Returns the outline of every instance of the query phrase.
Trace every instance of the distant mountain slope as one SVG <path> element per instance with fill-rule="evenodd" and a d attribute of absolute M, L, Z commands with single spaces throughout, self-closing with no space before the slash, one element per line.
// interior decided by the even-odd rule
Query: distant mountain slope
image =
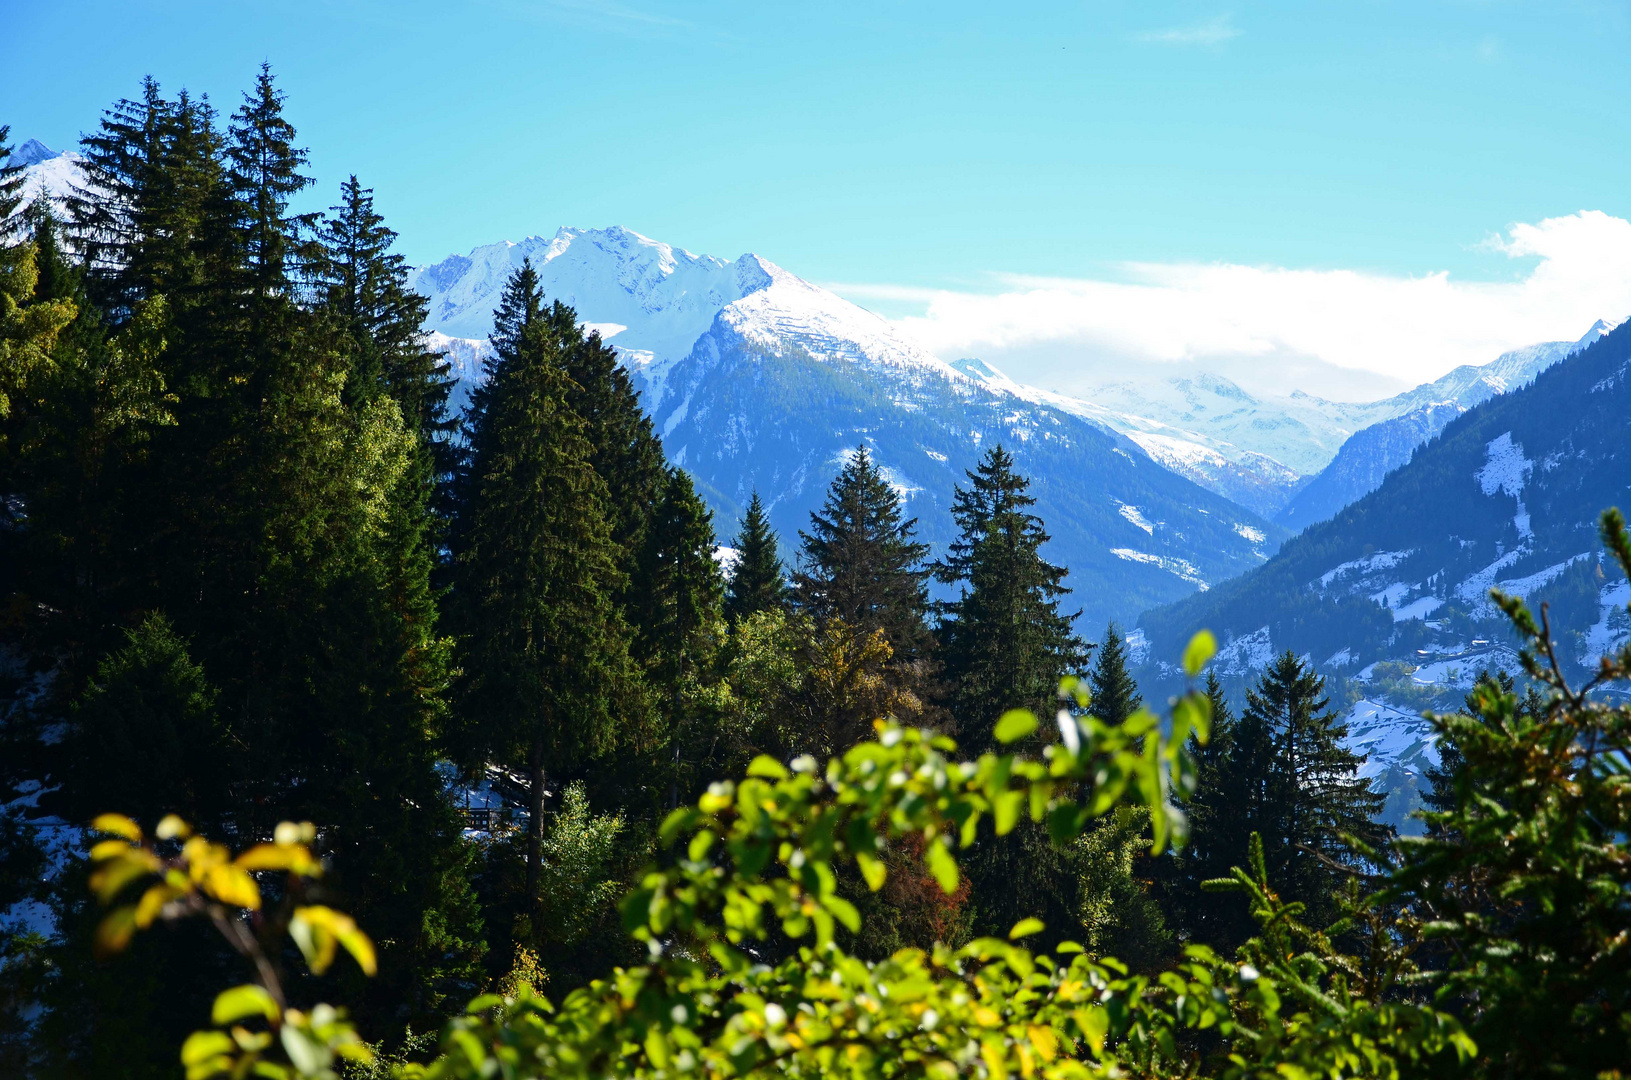
<path fill-rule="evenodd" d="M 54 151 L 32 137 L 16 148 L 12 155 L 12 163 L 24 165 L 24 205 L 44 195 L 52 199 L 60 209 L 61 203 L 83 179 L 82 166 L 83 156 L 74 151 L 62 152 Z"/>
<path fill-rule="evenodd" d="M 1597 340 L 1616 325 L 1599 320 L 1576 342 L 1549 342 L 1514 350 L 1483 366 L 1461 366 L 1440 379 L 1377 404 L 1391 416 L 1357 432 L 1344 443 L 1334 460 L 1273 517 L 1276 522 L 1294 530 L 1328 518 L 1343 507 L 1375 489 L 1389 472 L 1407 462 L 1414 450 L 1438 433 L 1457 414 L 1493 396 L 1527 385 L 1538 373 Z"/>
<path fill-rule="evenodd" d="M 1308 478 L 1269 455 L 1247 450 L 1207 432 L 1112 408 L 1096 400 L 1086 400 L 1019 384 L 983 361 L 971 358 L 955 361 L 952 366 L 998 391 L 1010 393 L 1091 420 L 1107 430 L 1120 433 L 1140 446 L 1150 457 L 1172 471 L 1264 517 L 1273 516 Z M 1226 379 L 1206 377 L 1171 387 L 1204 412 L 1203 397 L 1217 396 L 1255 403 L 1246 393 Z M 1171 409 L 1140 398 L 1144 411 L 1171 416 Z M 1180 418 L 1194 419 L 1193 412 L 1178 412 Z"/>
<path fill-rule="evenodd" d="M 1369 495 L 1288 542 L 1268 564 L 1209 592 L 1145 614 L 1139 624 L 1153 657 L 1172 655 L 1189 632 L 1206 625 L 1224 642 L 1223 660 L 1250 671 L 1280 648 L 1308 654 L 1325 670 L 1359 672 L 1384 659 L 1419 666 L 1414 680 L 1422 685 L 1465 686 L 1495 655 L 1505 636 L 1502 619 L 1485 597 L 1491 586 L 1550 603 L 1569 663 L 1591 665 L 1602 648 L 1631 632 L 1620 609 L 1628 587 L 1601 558 L 1594 522 L 1604 506 L 1631 504 L 1631 327 L 1627 324 L 1543 372 L 1529 386 L 1485 401 L 1457 418 Z"/>
<path fill-rule="evenodd" d="M 1406 413 L 1359 430 L 1345 442 L 1332 462 L 1295 495 L 1273 519 L 1293 530 L 1309 523 L 1328 519 L 1345 506 L 1378 487 L 1389 472 L 1407 462 L 1416 449 L 1429 440 L 1466 409 L 1452 401 L 1422 405 Z"/>
<path fill-rule="evenodd" d="M 721 540 L 728 538 L 755 487 L 766 500 L 772 521 L 791 548 L 848 453 L 865 441 L 918 517 L 923 537 L 937 547 L 950 541 L 950 491 L 990 443 L 1002 440 L 1034 482 L 1039 510 L 1054 537 L 1047 556 L 1069 567 L 1085 630 L 1096 631 L 1111 617 L 1128 621 L 1148 605 L 1171 600 L 1262 563 L 1284 534 L 1261 518 L 1161 467 L 1122 436 L 1052 405 L 982 383 L 928 353 L 885 320 L 752 254 L 729 262 L 676 249 L 622 229 L 562 230 L 556 236 L 487 246 L 416 271 L 413 282 L 431 298 L 429 323 L 465 370 L 474 371 L 504 277 L 526 257 L 538 267 L 547 297 L 562 299 L 615 346 L 635 375 L 672 459 L 692 472 L 717 515 Z"/>
<path fill-rule="evenodd" d="M 1136 441 L 1152 458 L 1203 486 L 1294 530 L 1322 519 L 1375 487 L 1387 472 L 1408 460 L 1410 451 L 1450 417 L 1432 407 L 1450 403 L 1465 408 L 1530 381 L 1540 371 L 1592 341 L 1614 325 L 1600 321 L 1578 342 L 1548 342 L 1508 352 L 1487 365 L 1460 367 L 1440 379 L 1386 399 L 1369 402 L 1333 402 L 1295 391 L 1282 397 L 1257 397 L 1225 378 L 1208 374 L 1179 378 L 1138 378 L 1100 385 L 1076 398 L 1018 385 L 981 360 L 960 360 L 956 365 L 978 379 L 1089 418 Z M 1407 415 L 1413 419 L 1372 434 L 1337 461 L 1353 434 Z M 1331 474 L 1316 482 L 1316 475 L 1329 468 Z"/>

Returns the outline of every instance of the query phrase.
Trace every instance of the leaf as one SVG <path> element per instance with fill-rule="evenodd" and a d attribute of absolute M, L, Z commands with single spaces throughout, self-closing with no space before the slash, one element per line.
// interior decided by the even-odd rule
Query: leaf
<path fill-rule="evenodd" d="M 1015 827 L 1026 800 L 1026 793 L 1022 791 L 1009 791 L 999 794 L 993 801 L 993 810 L 995 829 L 998 836 L 1005 836 Z"/>
<path fill-rule="evenodd" d="M 930 871 L 945 893 L 949 895 L 957 890 L 959 879 L 959 873 L 956 861 L 944 844 L 937 840 L 929 842 L 926 846 L 925 859 Z"/>
<path fill-rule="evenodd" d="M 252 877 L 243 869 L 235 865 L 222 863 L 208 867 L 202 883 L 205 891 L 227 905 L 252 910 L 260 910 L 262 900 L 259 888 Z"/>
<path fill-rule="evenodd" d="M 135 925 L 141 929 L 148 929 L 162 911 L 165 904 L 180 894 L 177 890 L 168 885 L 160 883 L 150 886 L 140 899 L 134 911 Z"/>
<path fill-rule="evenodd" d="M 887 867 L 882 861 L 871 855 L 863 852 L 857 852 L 855 858 L 870 891 L 876 892 L 883 886 L 887 878 Z"/>
<path fill-rule="evenodd" d="M 852 933 L 858 932 L 860 928 L 860 915 L 855 906 L 847 900 L 836 895 L 824 897 L 822 902 L 832 915 Z"/>
<path fill-rule="evenodd" d="M 1172 730 L 1169 745 L 1173 753 L 1183 746 L 1185 740 L 1192 731 L 1198 743 L 1205 746 L 1209 741 L 1211 725 L 1210 702 L 1203 694 L 1193 693 L 1182 697 L 1174 706 Z"/>
<path fill-rule="evenodd" d="M 224 1054 L 231 1054 L 234 1049 L 234 1042 L 226 1033 L 218 1031 L 195 1031 L 184 1042 L 181 1052 L 181 1062 L 187 1066 L 196 1065 L 211 1057 Z"/>
<path fill-rule="evenodd" d="M 129 842 L 123 839 L 109 839 L 98 842 L 90 849 L 89 857 L 92 862 L 101 862 L 113 858 L 120 857 L 130 850 L 131 846 Z"/>
<path fill-rule="evenodd" d="M 1217 649 L 1216 637 L 1208 630 L 1203 629 L 1192 637 L 1183 654 L 1182 663 L 1187 675 L 1192 678 L 1197 676 L 1216 653 Z"/>
<path fill-rule="evenodd" d="M 753 759 L 747 768 L 746 775 L 773 780 L 783 780 L 788 778 L 790 774 L 786 768 L 775 759 L 767 755 L 761 754 Z"/>
<path fill-rule="evenodd" d="M 372 976 L 377 972 L 377 958 L 371 939 L 352 922 L 349 928 L 342 931 L 339 936 L 340 944 L 352 955 L 354 960 L 365 974 Z"/>
<path fill-rule="evenodd" d="M 270 1021 L 277 1021 L 280 1017 L 278 1006 L 268 991 L 259 985 L 245 984 L 224 991 L 217 996 L 212 1007 L 212 1022 L 218 1026 L 235 1023 L 254 1016 L 260 1016 Z"/>
<path fill-rule="evenodd" d="M 274 832 L 274 842 L 280 845 L 309 844 L 315 840 L 316 833 L 315 826 L 310 822 L 297 822 L 283 821 L 276 826 Z"/>
<path fill-rule="evenodd" d="M 260 843 L 246 850 L 234 860 L 234 865 L 246 871 L 281 870 L 314 877 L 313 872 L 321 867 L 304 845 L 290 845 Z"/>
<path fill-rule="evenodd" d="M 311 1035 L 292 1024 L 285 1024 L 280 1031 L 281 1042 L 291 1062 L 301 1076 L 321 1076 L 328 1073 L 328 1068 L 332 1060 L 332 1054 L 326 1046 L 316 1041 Z"/>
<path fill-rule="evenodd" d="M 1025 709 L 1013 709 L 1004 713 L 995 726 L 994 736 L 998 742 L 1008 744 L 1025 737 L 1035 731 L 1039 723 L 1034 713 Z"/>
<path fill-rule="evenodd" d="M 89 885 L 103 904 L 110 903 L 128 884 L 153 872 L 157 867 L 157 860 L 139 858 L 150 854 L 144 850 L 137 848 L 127 848 L 124 856 L 108 862 L 91 876 Z"/>
<path fill-rule="evenodd" d="M 160 821 L 155 830 L 155 835 L 159 840 L 186 839 L 192 835 L 191 827 L 181 818 L 175 814 L 168 814 Z"/>
<path fill-rule="evenodd" d="M 132 906 L 125 906 L 113 910 L 98 924 L 94 944 L 94 953 L 100 957 L 123 951 L 133 936 L 136 927 L 136 908 Z"/>
<path fill-rule="evenodd" d="M 1086 814 L 1078 809 L 1073 803 L 1063 802 L 1049 810 L 1047 817 L 1047 826 L 1050 836 L 1054 843 L 1062 846 L 1079 835 L 1085 823 Z"/>
<path fill-rule="evenodd" d="M 670 812 L 664 820 L 659 829 L 660 840 L 665 845 L 670 843 L 698 817 L 697 811 L 690 807 L 680 807 Z"/>
<path fill-rule="evenodd" d="M 1073 1016 L 1078 1026 L 1096 1054 L 1102 1053 L 1109 1027 L 1109 1015 L 1102 1006 L 1090 1005 L 1074 1011 Z"/>
<path fill-rule="evenodd" d="M 668 1048 L 661 1031 L 653 1026 L 647 1033 L 644 1043 L 646 1054 L 652 1065 L 659 1069 L 665 1069 L 669 1063 Z"/>
<path fill-rule="evenodd" d="M 1040 919 L 1029 917 L 1017 922 L 1010 931 L 1008 936 L 1010 940 L 1017 940 L 1023 937 L 1032 935 L 1045 929 L 1045 925 Z"/>
<path fill-rule="evenodd" d="M 109 813 L 97 816 L 90 825 L 93 830 L 117 835 L 133 843 L 141 843 L 143 834 L 138 825 L 131 819 L 123 815 Z"/>
<path fill-rule="evenodd" d="M 333 963 L 337 944 L 347 950 L 366 974 L 373 975 L 377 969 L 377 958 L 371 941 L 357 926 L 350 916 L 321 905 L 295 908 L 289 927 L 289 933 L 301 950 L 313 972 L 320 975 Z"/>

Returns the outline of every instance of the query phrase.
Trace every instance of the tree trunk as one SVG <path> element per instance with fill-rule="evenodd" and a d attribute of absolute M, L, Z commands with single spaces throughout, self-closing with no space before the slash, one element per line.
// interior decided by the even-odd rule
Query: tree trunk
<path fill-rule="evenodd" d="M 529 763 L 530 783 L 530 812 L 529 816 L 526 876 L 527 899 L 529 914 L 536 914 L 539 904 L 538 890 L 541 865 L 541 841 L 545 775 L 543 765 L 544 745 L 541 737 L 534 742 Z"/>

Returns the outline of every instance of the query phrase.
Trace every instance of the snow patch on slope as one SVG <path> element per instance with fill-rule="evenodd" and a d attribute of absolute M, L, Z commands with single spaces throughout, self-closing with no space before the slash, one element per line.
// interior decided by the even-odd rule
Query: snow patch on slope
<path fill-rule="evenodd" d="M 1154 525 L 1146 519 L 1138 507 L 1117 501 L 1120 515 L 1129 522 L 1152 536 Z"/>
<path fill-rule="evenodd" d="M 1196 567 L 1191 563 L 1181 558 L 1155 555 L 1128 548 L 1113 548 L 1111 554 L 1126 561 L 1156 566 L 1186 581 L 1193 583 L 1203 592 L 1209 589 L 1209 583 L 1202 579 Z"/>

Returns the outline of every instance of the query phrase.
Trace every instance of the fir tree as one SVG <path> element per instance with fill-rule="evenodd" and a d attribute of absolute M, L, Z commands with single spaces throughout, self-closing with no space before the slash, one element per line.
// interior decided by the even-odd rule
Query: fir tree
<path fill-rule="evenodd" d="M 318 231 L 323 247 L 319 273 L 326 306 L 343 326 L 353 358 L 346 392 L 355 398 L 369 397 L 375 388 L 390 393 L 427 445 L 439 444 L 451 430 L 446 407 L 452 384 L 445 358 L 426 349 L 422 327 L 427 315 L 427 301 L 408 287 L 408 266 L 401 255 L 392 250 L 397 236 L 375 209 L 372 189 L 363 188 L 353 174 L 341 187 L 341 202 L 332 208 Z"/>
<path fill-rule="evenodd" d="M 463 646 L 461 711 L 475 751 L 524 768 L 530 787 L 526 888 L 529 905 L 537 903 L 546 769 L 560 774 L 613 747 L 619 722 L 641 710 L 640 678 L 628 654 L 628 632 L 614 599 L 622 587 L 618 550 L 607 533 L 605 484 L 593 468 L 583 422 L 567 403 L 569 388 L 556 337 L 548 327 L 535 271 L 528 261 L 509 279 L 495 320 L 495 357 L 488 362 L 486 383 L 473 398 L 468 423 L 469 460 L 461 480 L 455 599 Z"/>
<path fill-rule="evenodd" d="M 1127 653 L 1124 640 L 1113 623 L 1107 627 L 1104 640 L 1098 647 L 1096 660 L 1090 676 L 1091 697 L 1089 708 L 1093 715 L 1110 724 L 1121 724 L 1142 706 L 1143 702 L 1136 684 L 1127 669 Z"/>
<path fill-rule="evenodd" d="M 10 131 L 9 125 L 0 125 L 0 242 L 15 232 L 22 226 L 19 211 L 23 202 L 24 166 L 12 160 L 13 149 L 8 142 Z"/>
<path fill-rule="evenodd" d="M 1161 882 L 1170 913 L 1193 941 L 1237 943 L 1250 933 L 1252 926 L 1248 913 L 1229 901 L 1202 891 L 1202 882 L 1227 877 L 1232 866 L 1239 865 L 1251 830 L 1240 820 L 1244 804 L 1242 787 L 1232 769 L 1235 756 L 1237 721 L 1216 672 L 1208 670 L 1205 687 L 1212 714 L 1210 736 L 1204 745 L 1192 734 L 1187 747 L 1195 763 L 1196 789 L 1184 808 L 1190 822 L 1189 842 L 1160 865 Z"/>
<path fill-rule="evenodd" d="M 1384 801 L 1357 772 L 1366 759 L 1342 747 L 1347 731 L 1324 697 L 1324 680 L 1288 650 L 1272 663 L 1249 693 L 1227 768 L 1243 782 L 1241 805 L 1224 811 L 1237 819 L 1236 833 L 1261 833 L 1271 882 L 1286 896 L 1306 903 L 1315 925 L 1335 915 L 1335 895 L 1344 877 L 1330 865 L 1351 861 L 1352 855 L 1342 837 L 1344 833 L 1379 844 L 1388 831 L 1373 822 Z M 1247 865 L 1244 849 L 1230 853 L 1232 865 Z"/>
<path fill-rule="evenodd" d="M 227 182 L 238 203 L 247 284 L 253 296 L 264 298 L 286 292 L 314 250 L 308 244 L 317 214 L 289 215 L 288 201 L 315 181 L 301 171 L 308 161 L 307 151 L 294 145 L 295 129 L 283 114 L 285 95 L 277 88 L 269 64 L 263 63 L 255 84 L 229 125 Z"/>
<path fill-rule="evenodd" d="M 217 711 L 217 693 L 190 654 L 188 645 L 162 614 L 152 613 L 127 634 L 124 646 L 100 662 L 94 680 L 76 706 L 76 723 L 68 730 L 73 747 L 65 757 L 71 769 L 69 782 L 77 790 L 95 793 L 93 798 L 145 822 L 175 811 L 201 827 L 219 828 L 233 818 L 231 786 L 246 764 L 225 739 Z"/>
<path fill-rule="evenodd" d="M 732 542 L 737 557 L 731 572 L 725 603 L 725 612 L 733 626 L 748 616 L 764 611 L 783 610 L 787 601 L 787 587 L 784 568 L 779 556 L 777 537 L 771 527 L 759 494 L 755 491 L 752 495 L 739 532 Z"/>
<path fill-rule="evenodd" d="M 811 513 L 811 531 L 801 533 L 801 567 L 794 577 L 796 603 L 821 625 L 838 618 L 857 637 L 881 630 L 898 667 L 926 656 L 930 642 L 926 624 L 928 571 L 921 566 L 929 547 L 914 540 L 916 520 L 903 518 L 899 497 L 884 478 L 864 444 L 858 447 L 831 485 L 821 511 Z"/>
<path fill-rule="evenodd" d="M 1085 662 L 1086 650 L 1058 605 L 1069 591 L 1062 583 L 1066 571 L 1045 561 L 1039 551 L 1048 538 L 1041 520 L 1027 510 L 1036 501 L 1026 493 L 1029 482 L 1013 470 L 1013 460 L 999 444 L 988 451 L 975 472 L 967 473 L 970 484 L 954 491 L 952 514 L 961 532 L 934 571 L 940 582 L 959 588 L 959 598 L 941 604 L 938 636 L 944 676 L 951 686 L 952 711 L 966 750 L 977 754 L 988 746 L 994 721 L 1007 709 L 1025 707 L 1046 715 L 1055 699 L 1060 679 Z"/>
<path fill-rule="evenodd" d="M 679 804 L 682 783 L 688 793 L 694 785 L 692 773 L 715 721 L 705 690 L 717 681 L 717 661 L 723 635 L 723 580 L 713 553 L 715 543 L 710 512 L 696 494 L 689 473 L 673 467 L 666 471 L 660 496 L 648 523 L 637 574 L 635 617 L 637 628 L 634 652 L 644 669 L 664 723 L 671 772 L 667 797 L 670 808 Z"/>
<path fill-rule="evenodd" d="M 628 373 L 614 350 L 595 331 L 585 335 L 579 328 L 576 311 L 556 301 L 547 313 L 553 334 L 561 344 L 563 368 L 570 380 L 567 402 L 584 422 L 584 433 L 590 444 L 590 461 L 607 488 L 607 520 L 613 540 L 622 553 L 622 566 L 632 581 L 651 516 L 664 491 L 666 468 L 662 446 Z M 631 624 L 639 621 L 638 611 L 628 611 Z M 634 598 L 620 595 L 619 599 L 629 608 Z"/>

